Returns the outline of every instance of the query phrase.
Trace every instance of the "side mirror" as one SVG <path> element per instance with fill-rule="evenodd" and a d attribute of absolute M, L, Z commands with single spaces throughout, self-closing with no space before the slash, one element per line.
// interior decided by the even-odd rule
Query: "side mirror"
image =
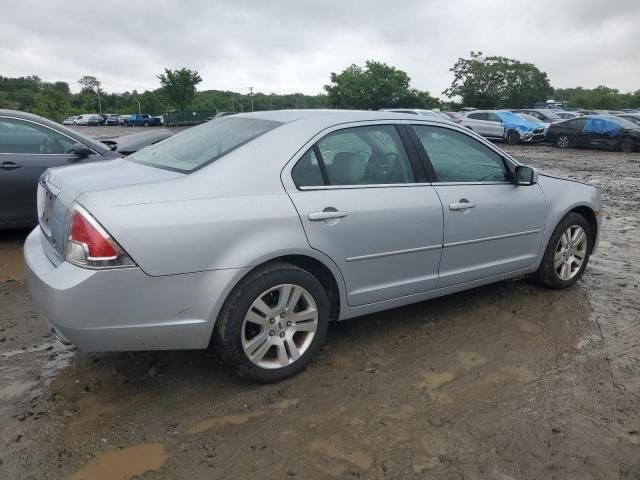
<path fill-rule="evenodd" d="M 90 156 L 92 152 L 91 151 L 87 146 L 82 143 L 77 142 L 73 146 L 73 152 L 77 159 L 82 159 L 86 158 Z"/>
<path fill-rule="evenodd" d="M 531 167 L 521 165 L 516 167 L 515 172 L 515 183 L 518 185 L 527 186 L 536 184 L 538 180 L 538 171 Z"/>

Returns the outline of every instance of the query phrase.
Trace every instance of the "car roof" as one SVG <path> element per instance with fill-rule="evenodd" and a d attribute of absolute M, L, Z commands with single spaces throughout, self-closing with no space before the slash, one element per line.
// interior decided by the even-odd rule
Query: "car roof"
<path fill-rule="evenodd" d="M 247 113 L 239 113 L 232 118 L 253 118 L 286 123 L 312 119 L 324 122 L 328 125 L 349 122 L 367 121 L 388 120 L 401 120 L 403 119 L 415 121 L 417 116 L 413 114 L 394 112 L 376 111 L 354 110 L 311 109 L 310 109 L 305 110 L 277 110 Z M 431 119 L 429 116 L 429 120 L 440 121 L 439 117 Z M 446 119 L 442 118 L 442 123 L 448 123 Z"/>

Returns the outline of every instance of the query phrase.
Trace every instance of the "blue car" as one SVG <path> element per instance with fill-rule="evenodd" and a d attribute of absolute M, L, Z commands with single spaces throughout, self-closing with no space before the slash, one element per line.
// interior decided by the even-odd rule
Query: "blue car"
<path fill-rule="evenodd" d="M 515 144 L 523 142 L 528 143 L 545 140 L 545 126 L 539 123 L 528 121 L 516 114 L 512 112 L 504 110 L 474 110 L 469 112 L 465 112 L 461 118 L 457 121 L 466 127 L 489 139 L 504 141 L 509 144 Z"/>

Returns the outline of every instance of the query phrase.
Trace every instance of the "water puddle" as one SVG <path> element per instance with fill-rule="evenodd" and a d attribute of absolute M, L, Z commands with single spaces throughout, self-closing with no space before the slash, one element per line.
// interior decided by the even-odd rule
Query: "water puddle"
<path fill-rule="evenodd" d="M 355 452 L 349 453 L 341 451 L 333 445 L 324 440 L 315 440 L 311 445 L 311 452 L 331 458 L 331 459 L 345 461 L 355 466 L 365 470 L 370 469 L 372 462 L 372 458 L 368 455 L 362 452 Z"/>
<path fill-rule="evenodd" d="M 118 450 L 99 453 L 96 457 L 75 473 L 69 476 L 64 480 L 127 480 L 140 475 L 147 471 L 159 469 L 166 462 L 166 455 L 165 446 L 160 443 L 148 443 Z"/>
<path fill-rule="evenodd" d="M 533 382 L 537 377 L 534 372 L 530 369 L 526 367 L 503 367 L 501 370 L 513 377 L 514 377 L 517 382 L 525 384 Z"/>
<path fill-rule="evenodd" d="M 7 280 L 24 280 L 24 272 L 22 248 L 18 247 L 16 248 L 0 248 L 0 282 L 3 282 Z"/>
<path fill-rule="evenodd" d="M 261 417 L 269 412 L 281 410 L 296 406 L 300 401 L 296 399 L 289 399 L 274 403 L 264 410 L 240 414 L 233 414 L 206 419 L 196 423 L 187 430 L 187 433 L 192 434 L 197 434 L 212 429 L 220 428 L 231 425 L 243 425 L 252 419 Z"/>
<path fill-rule="evenodd" d="M 430 372 L 422 375 L 424 379 L 414 384 L 417 388 L 427 388 L 433 390 L 440 388 L 441 386 L 454 380 L 455 376 L 453 373 L 447 372 Z"/>
<path fill-rule="evenodd" d="M 487 363 L 487 359 L 484 357 L 474 352 L 462 352 L 457 355 L 457 357 L 462 366 L 467 369 L 481 366 Z"/>

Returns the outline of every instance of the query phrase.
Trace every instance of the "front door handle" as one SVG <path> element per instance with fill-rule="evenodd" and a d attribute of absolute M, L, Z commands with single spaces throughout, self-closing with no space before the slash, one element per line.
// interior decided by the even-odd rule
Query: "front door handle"
<path fill-rule="evenodd" d="M 476 203 L 475 202 L 471 202 L 465 199 L 461 199 L 460 202 L 453 203 L 449 204 L 449 209 L 454 211 L 459 210 L 463 210 L 470 209 L 476 207 Z"/>
<path fill-rule="evenodd" d="M 14 170 L 22 167 L 19 165 L 13 162 L 4 162 L 1 164 L 1 168 L 5 170 Z"/>
<path fill-rule="evenodd" d="M 347 212 L 339 211 L 329 207 L 322 211 L 310 212 L 308 215 L 308 219 L 311 221 L 323 221 L 343 218 L 347 216 Z"/>

